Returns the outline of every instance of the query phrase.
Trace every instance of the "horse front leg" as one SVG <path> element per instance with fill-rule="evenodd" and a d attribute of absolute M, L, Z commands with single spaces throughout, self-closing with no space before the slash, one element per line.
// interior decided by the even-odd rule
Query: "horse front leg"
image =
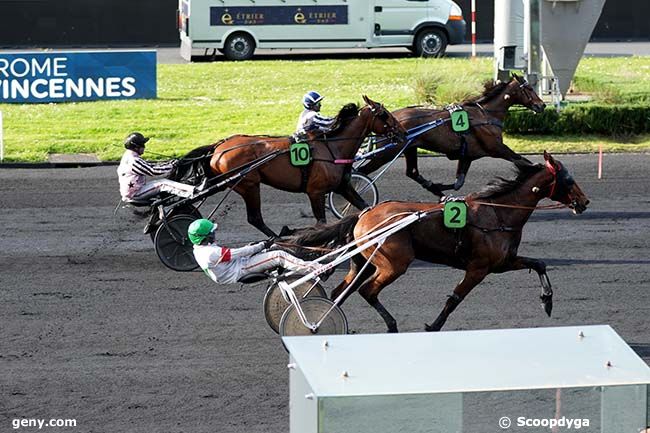
<path fill-rule="evenodd" d="M 536 271 L 539 277 L 542 288 L 540 298 L 542 302 L 542 306 L 547 315 L 551 317 L 553 306 L 553 292 L 551 283 L 546 271 L 546 264 L 541 260 L 520 256 L 514 257 L 514 259 L 504 271 L 527 269 Z"/>
<path fill-rule="evenodd" d="M 453 186 L 454 190 L 458 191 L 464 184 L 466 175 L 471 165 L 472 160 L 465 158 L 461 158 L 458 162 L 456 176 L 456 180 Z"/>
<path fill-rule="evenodd" d="M 326 196 L 321 190 L 320 192 L 316 192 L 308 193 L 309 198 L 313 214 L 316 219 L 318 224 L 325 224 L 326 222 L 325 202 Z"/>
<path fill-rule="evenodd" d="M 272 237 L 278 237 L 264 222 L 261 212 L 260 183 L 254 184 L 250 183 L 248 184 L 243 184 L 238 186 L 235 190 L 241 195 L 245 202 L 247 214 L 247 219 L 248 223 L 255 227 L 267 236 Z"/>
<path fill-rule="evenodd" d="M 497 158 L 503 159 L 513 163 L 516 165 L 532 165 L 532 162 L 526 158 L 510 149 L 503 141 L 502 136 L 496 140 L 496 145 L 492 151 L 488 151 L 487 154 L 492 157 Z"/>
<path fill-rule="evenodd" d="M 359 194 L 353 187 L 351 181 L 351 179 L 348 175 L 347 181 L 342 184 L 335 192 L 339 194 L 355 207 L 360 210 L 366 209 L 369 205 Z"/>
<path fill-rule="evenodd" d="M 468 269 L 462 281 L 457 285 L 452 294 L 447 300 L 445 306 L 437 318 L 431 325 L 425 324 L 425 330 L 429 332 L 434 331 L 440 331 L 449 316 L 470 292 L 477 285 L 487 276 L 489 272 L 487 268 L 479 268 L 475 269 Z"/>
<path fill-rule="evenodd" d="M 414 146 L 407 149 L 404 153 L 406 161 L 406 176 L 412 179 L 425 189 L 441 198 L 444 195 L 443 190 L 444 185 L 434 183 L 420 175 L 417 162 L 417 147 Z"/>

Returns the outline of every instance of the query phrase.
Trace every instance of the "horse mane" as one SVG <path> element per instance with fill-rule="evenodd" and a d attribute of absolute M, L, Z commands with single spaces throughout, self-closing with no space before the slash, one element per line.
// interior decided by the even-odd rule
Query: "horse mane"
<path fill-rule="evenodd" d="M 471 195 L 473 199 L 493 199 L 513 191 L 531 177 L 536 174 L 541 170 L 545 168 L 545 166 L 541 164 L 530 164 L 521 162 L 523 163 L 516 163 L 514 172 L 516 176 L 514 179 L 506 179 L 502 177 L 499 177 L 489 182 L 485 188 Z"/>
<path fill-rule="evenodd" d="M 336 119 L 334 124 L 335 126 L 330 133 L 331 134 L 337 133 L 346 127 L 352 120 L 356 118 L 359 112 L 360 108 L 356 103 L 348 103 L 341 108 L 335 118 Z"/>
<path fill-rule="evenodd" d="M 486 103 L 495 97 L 501 94 L 508 85 L 508 82 L 495 82 L 491 80 L 487 80 L 483 86 L 484 88 L 482 94 L 478 95 L 479 96 L 470 97 L 464 100 L 460 105 L 469 104 L 481 103 Z"/>

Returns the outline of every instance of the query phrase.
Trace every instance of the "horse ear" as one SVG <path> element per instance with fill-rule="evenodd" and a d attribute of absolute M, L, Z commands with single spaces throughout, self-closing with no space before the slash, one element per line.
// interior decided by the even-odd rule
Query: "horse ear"
<path fill-rule="evenodd" d="M 362 95 L 362 97 L 364 101 L 367 105 L 372 105 L 372 101 L 365 95 Z"/>
<path fill-rule="evenodd" d="M 555 161 L 551 154 L 544 150 L 544 157 L 545 161 L 549 162 L 551 164 L 555 165 Z"/>

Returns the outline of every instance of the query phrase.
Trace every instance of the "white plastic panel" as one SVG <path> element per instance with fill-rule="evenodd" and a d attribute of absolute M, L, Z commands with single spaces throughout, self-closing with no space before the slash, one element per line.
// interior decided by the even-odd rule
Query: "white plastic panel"
<path fill-rule="evenodd" d="M 422 333 L 300 337 L 284 337 L 284 344 L 303 371 L 306 379 L 317 397 L 412 394 L 493 391 L 643 384 L 650 383 L 650 369 L 609 326 L 574 327 Z M 328 340 L 328 347 L 324 348 L 324 340 Z"/>

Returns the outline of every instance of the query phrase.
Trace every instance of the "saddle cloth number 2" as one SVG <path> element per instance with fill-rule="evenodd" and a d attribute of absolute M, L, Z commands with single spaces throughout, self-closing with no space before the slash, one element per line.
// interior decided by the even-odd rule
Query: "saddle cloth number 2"
<path fill-rule="evenodd" d="M 444 209 L 444 223 L 445 227 L 450 228 L 461 228 L 465 227 L 467 220 L 467 205 L 463 202 L 446 202 Z"/>

